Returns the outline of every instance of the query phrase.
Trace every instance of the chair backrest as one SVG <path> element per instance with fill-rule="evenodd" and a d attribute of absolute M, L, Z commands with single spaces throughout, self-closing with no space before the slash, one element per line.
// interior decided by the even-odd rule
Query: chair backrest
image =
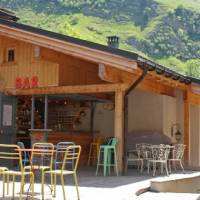
<path fill-rule="evenodd" d="M 94 137 L 92 142 L 95 143 L 99 144 L 100 145 L 105 142 L 105 138 L 101 136 L 96 136 Z"/>
<path fill-rule="evenodd" d="M 25 146 L 23 142 L 17 142 L 17 144 L 21 149 L 25 149 Z M 22 156 L 24 160 L 29 158 L 27 158 L 27 153 L 28 152 L 24 151 L 22 152 Z"/>
<path fill-rule="evenodd" d="M 21 149 L 25 149 L 24 143 L 22 142 L 17 142 L 17 144 Z"/>
<path fill-rule="evenodd" d="M 53 161 L 54 149 L 54 145 L 51 143 L 34 143 L 32 148 L 34 149 L 38 149 L 38 151 L 33 151 L 31 154 L 31 161 L 33 165 L 37 165 L 44 166 L 49 166 L 51 170 L 52 168 Z"/>
<path fill-rule="evenodd" d="M 174 146 L 173 153 L 173 159 L 182 159 L 184 154 L 185 148 L 186 145 L 182 144 L 177 144 Z"/>
<path fill-rule="evenodd" d="M 65 152 L 67 147 L 70 146 L 72 146 L 76 144 L 73 142 L 59 142 L 56 146 L 56 153 L 59 152 L 57 153 L 61 152 Z"/>
<path fill-rule="evenodd" d="M 63 158 L 64 157 L 64 153 L 66 152 L 67 147 L 75 145 L 75 143 L 73 142 L 60 142 L 56 145 L 56 149 L 55 160 L 58 160 L 61 156 Z"/>
<path fill-rule="evenodd" d="M 114 137 L 111 138 L 110 137 L 107 143 L 107 145 L 114 146 L 118 143 L 118 139 Z"/>
<path fill-rule="evenodd" d="M 78 170 L 77 169 L 80 156 L 81 150 L 81 146 L 79 145 L 71 145 L 73 146 L 68 146 L 65 152 L 65 155 L 64 156 L 61 170 L 63 170 L 67 169 L 66 167 L 66 163 L 69 161 L 73 162 L 74 164 L 73 172 L 74 171 Z"/>
<path fill-rule="evenodd" d="M 136 146 L 136 150 L 138 154 L 138 157 L 141 157 L 145 159 L 150 158 L 151 157 L 150 153 L 151 155 L 150 150 L 151 144 L 143 143 L 137 143 Z"/>
<path fill-rule="evenodd" d="M 152 158 L 153 160 L 157 160 L 164 161 L 164 160 L 166 161 L 168 159 L 170 151 L 170 147 L 169 145 L 161 144 L 159 145 L 152 145 L 151 150 L 152 148 Z"/>
<path fill-rule="evenodd" d="M 19 151 L 20 147 L 18 145 L 12 144 L 0 144 L 0 160 L 8 160 L 12 161 L 14 160 L 18 161 L 20 165 L 20 168 L 23 172 L 22 156 L 20 149 Z M 0 166 L 2 166 L 3 161 L 0 161 Z M 4 165 L 3 167 L 5 167 Z"/>

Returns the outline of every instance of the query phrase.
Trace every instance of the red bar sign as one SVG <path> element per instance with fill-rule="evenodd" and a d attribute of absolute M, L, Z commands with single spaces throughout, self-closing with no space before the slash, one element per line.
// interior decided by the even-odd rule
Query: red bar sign
<path fill-rule="evenodd" d="M 27 77 L 22 77 L 24 78 L 20 77 L 17 77 L 15 81 L 15 88 L 18 89 L 25 89 L 36 88 L 38 87 L 38 83 L 39 79 L 38 81 L 38 76 L 32 76 L 31 78 Z"/>

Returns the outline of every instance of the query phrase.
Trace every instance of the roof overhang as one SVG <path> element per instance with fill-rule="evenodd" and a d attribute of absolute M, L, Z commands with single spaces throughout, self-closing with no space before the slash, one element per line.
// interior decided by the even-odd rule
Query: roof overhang
<path fill-rule="evenodd" d="M 137 61 L 133 59 L 124 57 L 123 55 L 117 55 L 110 52 L 104 51 L 103 45 L 97 45 L 102 46 L 102 50 L 94 48 L 87 46 L 92 46 L 91 44 L 96 44 L 88 42 L 90 45 L 86 46 L 81 44 L 87 41 L 83 41 L 79 44 L 70 41 L 62 40 L 58 38 L 52 37 L 58 34 L 28 26 L 12 22 L 7 21 L 0 19 L 0 35 L 12 38 L 29 43 L 41 46 L 50 49 L 52 49 L 59 52 L 86 60 L 97 63 L 100 63 L 114 67 L 127 71 L 132 72 L 137 68 Z M 47 33 L 45 34 L 40 34 L 40 32 Z"/>

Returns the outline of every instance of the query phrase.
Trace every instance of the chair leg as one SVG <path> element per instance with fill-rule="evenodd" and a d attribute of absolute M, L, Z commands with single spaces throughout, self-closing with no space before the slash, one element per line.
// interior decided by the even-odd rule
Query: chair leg
<path fill-rule="evenodd" d="M 53 192 L 53 174 L 51 172 L 50 176 L 51 182 L 51 195 Z"/>
<path fill-rule="evenodd" d="M 116 151 L 114 148 L 114 158 L 115 166 L 115 170 L 118 177 L 118 163 Z"/>
<path fill-rule="evenodd" d="M 13 190 L 12 195 L 14 200 L 15 188 L 15 175 L 13 175 L 13 181 L 12 179 L 13 183 Z"/>
<path fill-rule="evenodd" d="M 150 163 L 147 159 L 147 172 L 149 175 L 150 169 Z"/>
<path fill-rule="evenodd" d="M 171 173 L 171 160 L 169 160 L 169 173 Z"/>
<path fill-rule="evenodd" d="M 90 145 L 89 155 L 88 159 L 88 163 L 87 163 L 89 167 L 90 163 L 91 155 L 92 150 L 92 146 Z"/>
<path fill-rule="evenodd" d="M 9 179 L 9 173 L 7 176 L 7 196 L 9 193 L 9 181 L 10 177 Z"/>
<path fill-rule="evenodd" d="M 74 179 L 77 193 L 78 200 L 80 200 L 80 196 L 78 186 L 78 182 L 77 175 L 78 174 L 74 173 Z"/>
<path fill-rule="evenodd" d="M 107 162 L 108 172 L 109 176 L 110 174 L 112 163 L 111 161 L 112 153 L 110 149 L 108 152 L 107 159 L 108 157 Z M 114 160 L 114 162 L 115 162 L 115 161 Z M 115 169 L 115 171 L 116 171 L 116 170 Z"/>
<path fill-rule="evenodd" d="M 31 175 L 32 179 L 31 177 L 31 181 L 32 195 L 32 200 L 34 200 L 34 174 L 32 173 Z"/>
<path fill-rule="evenodd" d="M 55 199 L 56 195 L 56 174 L 54 174 L 54 192 L 53 196 Z"/>
<path fill-rule="evenodd" d="M 184 170 L 181 160 L 179 160 L 181 168 L 182 168 L 183 174 L 184 172 Z"/>
<path fill-rule="evenodd" d="M 100 163 L 101 151 L 99 150 L 98 158 L 97 162 L 96 173 L 96 177 L 98 174 L 99 165 Z"/>
<path fill-rule="evenodd" d="M 63 193 L 63 199 L 66 200 L 65 192 L 64 183 L 64 177 L 62 173 L 61 176 L 61 181 Z"/>
<path fill-rule="evenodd" d="M 173 162 L 173 166 L 176 173 L 176 165 L 175 161 L 171 161 Z"/>
<path fill-rule="evenodd" d="M 160 171 L 162 175 L 163 173 L 163 163 L 161 163 L 161 170 Z"/>
<path fill-rule="evenodd" d="M 141 174 L 143 171 L 143 160 L 141 160 Z"/>
<path fill-rule="evenodd" d="M 108 161 L 107 163 L 108 157 L 108 150 L 106 149 L 104 149 L 103 155 L 104 153 L 103 162 L 104 162 L 103 167 L 104 171 L 103 169 L 104 173 L 104 176 L 106 176 L 107 167 Z"/>
<path fill-rule="evenodd" d="M 156 170 L 156 164 L 157 163 L 153 162 L 153 176 L 155 176 Z"/>
<path fill-rule="evenodd" d="M 168 167 L 167 166 L 167 162 L 165 162 L 165 168 L 167 175 L 168 176 L 169 176 Z"/>
<path fill-rule="evenodd" d="M 3 199 L 5 196 L 5 176 L 4 172 L 2 176 L 3 182 Z"/>
<path fill-rule="evenodd" d="M 42 169 L 41 182 L 41 186 L 42 196 L 42 200 L 44 200 L 44 175 L 45 175 L 43 170 Z"/>
<path fill-rule="evenodd" d="M 20 191 L 20 193 L 19 200 L 22 200 L 22 196 L 24 185 L 24 175 L 22 175 L 21 178 Z"/>

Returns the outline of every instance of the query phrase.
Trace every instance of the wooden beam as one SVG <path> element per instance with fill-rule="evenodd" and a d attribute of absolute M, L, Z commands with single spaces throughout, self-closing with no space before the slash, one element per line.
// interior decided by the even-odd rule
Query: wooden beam
<path fill-rule="evenodd" d="M 128 88 L 128 85 L 126 84 L 99 84 L 95 85 L 85 85 L 67 86 L 59 86 L 51 87 L 39 88 L 25 89 L 7 90 L 6 91 L 7 94 L 19 96 L 22 95 L 35 95 L 58 94 L 78 94 L 103 93 L 107 93 L 114 92 L 119 89 L 120 89 L 124 90 Z"/>
<path fill-rule="evenodd" d="M 164 85 L 160 83 L 156 83 L 153 81 L 146 79 L 145 79 L 139 84 L 138 88 L 144 91 L 157 93 L 163 95 L 165 95 L 173 97 L 175 96 L 174 92 L 174 88 L 167 86 Z"/>
<path fill-rule="evenodd" d="M 190 103 L 188 99 L 188 95 L 186 92 L 184 100 L 184 143 L 186 146 L 184 157 L 184 160 L 186 164 L 189 164 L 190 158 L 190 152 L 189 154 L 190 148 Z"/>
<path fill-rule="evenodd" d="M 139 76 L 141 76 L 142 70 L 140 69 L 135 70 L 135 72 L 134 73 L 126 72 L 122 70 L 116 69 L 109 66 L 104 66 L 100 65 L 99 67 L 100 73 L 100 78 L 105 81 L 117 83 L 126 83 L 130 85 L 135 81 L 136 81 Z M 148 74 L 145 78 L 137 87 L 139 89 L 145 91 L 154 92 L 162 95 L 166 95 L 174 97 L 175 96 L 174 91 L 174 87 L 170 86 L 166 84 L 163 84 L 161 77 L 159 82 L 150 74 Z"/>
<path fill-rule="evenodd" d="M 188 95 L 188 100 L 189 100 L 191 104 L 198 105 L 200 104 L 200 94 L 196 94 L 192 92 L 189 92 Z"/>
<path fill-rule="evenodd" d="M 118 165 L 119 173 L 121 174 L 123 170 L 123 166 L 124 146 L 123 147 L 124 143 L 124 98 L 125 92 L 122 90 L 117 90 L 115 94 L 115 136 L 118 140 L 117 153 L 118 161 Z"/>
<path fill-rule="evenodd" d="M 151 71 L 153 72 L 149 72 L 149 75 L 155 80 L 160 81 L 158 82 L 162 81 L 162 83 L 169 86 L 174 87 L 178 89 L 184 90 L 185 91 L 187 87 L 184 83 L 179 82 L 178 80 L 174 80 L 170 78 L 168 78 L 162 75 L 157 74 L 155 71 Z"/>
<path fill-rule="evenodd" d="M 110 66 L 99 64 L 99 76 L 101 79 L 101 80 L 114 83 L 124 83 L 131 84 L 142 72 L 142 70 L 138 68 L 138 69 L 133 72 L 129 72 L 115 68 L 114 68 L 111 66 Z"/>
<path fill-rule="evenodd" d="M 9 27 L 5 25 L 0 24 L 0 35 L 1 35 L 23 41 L 29 43 L 41 46 L 61 52 L 65 54 L 77 57 L 97 63 L 101 63 L 115 67 L 127 71 L 134 71 L 138 66 L 137 62 L 135 60 L 127 58 L 104 51 L 98 50 L 94 48 L 90 48 L 83 45 L 79 45 L 74 43 L 69 42 L 56 39 L 42 35 L 15 28 Z"/>

